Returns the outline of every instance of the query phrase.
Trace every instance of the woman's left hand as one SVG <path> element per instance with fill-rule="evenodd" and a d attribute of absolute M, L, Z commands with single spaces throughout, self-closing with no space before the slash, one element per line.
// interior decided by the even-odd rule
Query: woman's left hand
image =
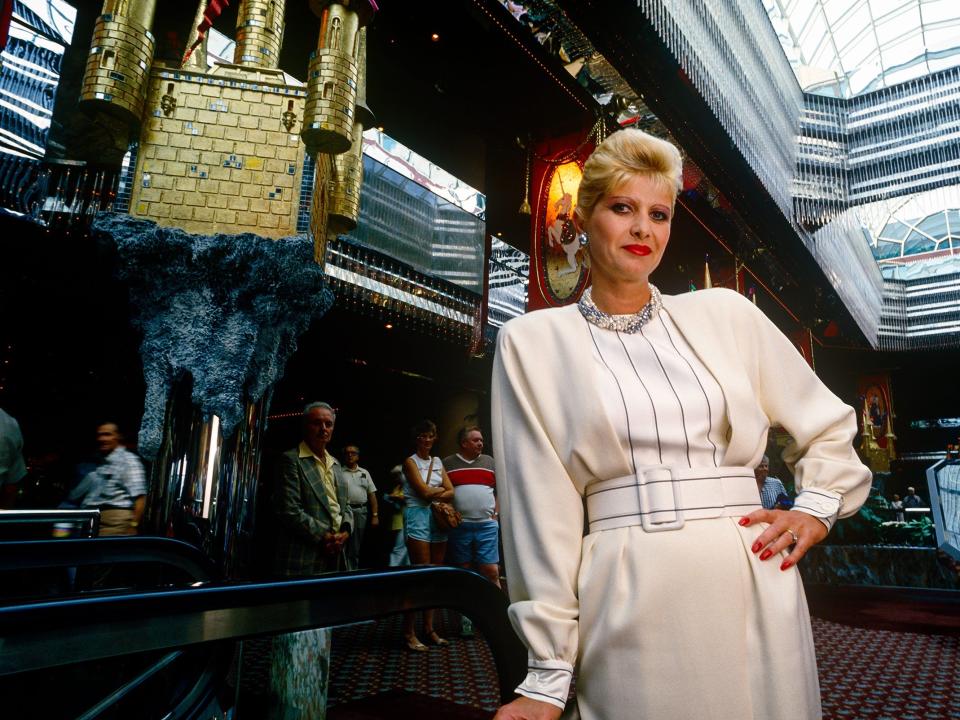
<path fill-rule="evenodd" d="M 763 509 L 752 512 L 740 520 L 741 525 L 747 526 L 762 522 L 770 523 L 750 549 L 755 554 L 759 554 L 759 560 L 764 561 L 776 556 L 782 551 L 794 545 L 792 550 L 781 565 L 781 570 L 786 570 L 797 563 L 806 553 L 809 548 L 823 540 L 828 532 L 825 524 L 815 517 L 803 512 L 791 510 L 769 510 Z"/>

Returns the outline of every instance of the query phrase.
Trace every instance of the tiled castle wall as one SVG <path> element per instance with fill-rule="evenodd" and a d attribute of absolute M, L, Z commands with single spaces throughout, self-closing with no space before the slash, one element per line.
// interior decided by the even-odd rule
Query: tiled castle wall
<path fill-rule="evenodd" d="M 206 74 L 160 67 L 152 71 L 129 209 L 130 215 L 202 234 L 253 232 L 274 239 L 296 233 L 305 150 L 299 135 L 306 95 L 303 87 L 284 84 L 287 76 L 277 70 L 254 69 L 223 65 Z M 325 180 L 328 162 L 317 165 L 318 180 Z M 175 108 L 162 98 L 165 94 L 177 102 Z"/>

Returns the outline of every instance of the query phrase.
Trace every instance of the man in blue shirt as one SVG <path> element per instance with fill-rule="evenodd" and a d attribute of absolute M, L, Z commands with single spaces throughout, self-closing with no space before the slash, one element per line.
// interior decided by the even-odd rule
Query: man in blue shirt
<path fill-rule="evenodd" d="M 755 475 L 762 505 L 766 509 L 775 509 L 777 505 L 777 499 L 782 495 L 788 498 L 786 488 L 778 478 L 769 476 L 769 459 L 767 455 L 764 455 L 760 463 L 755 469 Z"/>
<path fill-rule="evenodd" d="M 147 488 L 143 465 L 138 456 L 123 446 L 123 438 L 116 423 L 108 422 L 97 426 L 96 436 L 98 448 L 101 456 L 100 463 L 73 489 L 68 497 L 68 502 L 78 504 L 83 508 L 99 508 L 101 513 L 99 536 L 122 536 L 138 534 L 138 527 L 144 511 Z"/>

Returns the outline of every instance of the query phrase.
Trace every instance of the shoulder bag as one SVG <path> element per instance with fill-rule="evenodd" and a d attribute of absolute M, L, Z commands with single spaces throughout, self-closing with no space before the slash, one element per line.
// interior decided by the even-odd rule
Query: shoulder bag
<path fill-rule="evenodd" d="M 452 504 L 440 501 L 434 501 L 430 504 L 433 517 L 438 527 L 442 530 L 446 531 L 453 530 L 461 524 L 462 520 L 462 515 Z M 432 473 L 434 459 L 432 456 L 427 476 L 423 482 L 429 487 L 429 480 Z"/>

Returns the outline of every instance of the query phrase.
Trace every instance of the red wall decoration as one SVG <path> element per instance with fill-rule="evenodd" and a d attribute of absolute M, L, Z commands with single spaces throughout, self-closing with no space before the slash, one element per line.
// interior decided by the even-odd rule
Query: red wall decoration
<path fill-rule="evenodd" d="M 585 250 L 580 247 L 573 221 L 573 217 L 583 164 L 594 148 L 593 142 L 583 142 L 583 133 L 545 141 L 534 146 L 531 170 L 531 245 L 530 281 L 527 311 L 570 304 L 577 301 L 588 283 L 589 269 Z"/>

